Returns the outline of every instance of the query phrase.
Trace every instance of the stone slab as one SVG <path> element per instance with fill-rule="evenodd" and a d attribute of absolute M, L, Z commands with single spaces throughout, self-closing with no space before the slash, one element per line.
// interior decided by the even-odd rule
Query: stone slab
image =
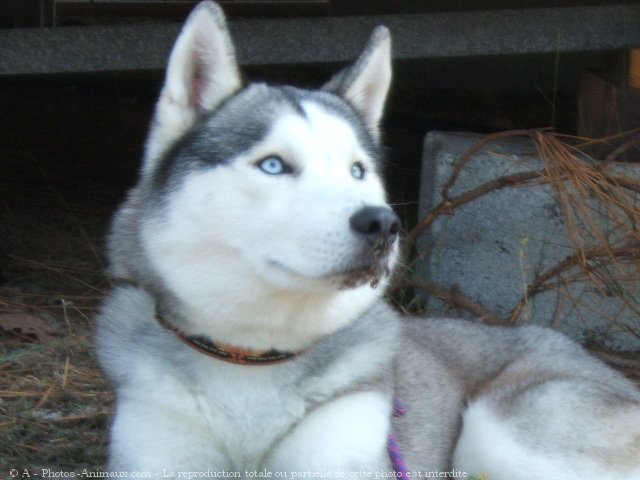
<path fill-rule="evenodd" d="M 418 268 L 418 273 L 447 288 L 457 288 L 461 293 L 484 306 L 501 318 L 507 318 L 537 273 L 543 272 L 573 253 L 567 234 L 567 227 L 552 187 L 548 184 L 524 187 L 509 187 L 489 193 L 455 210 L 452 215 L 440 217 L 420 239 L 419 251 L 424 257 Z M 528 302 L 519 319 L 519 324 L 528 323 L 555 327 L 582 343 L 598 343 L 617 350 L 640 350 L 640 281 L 624 282 L 602 289 L 584 282 L 566 284 L 561 281 L 557 289 L 538 294 Z M 543 166 L 530 139 L 510 139 L 490 144 L 468 163 L 450 193 L 451 197 L 467 191 L 495 178 L 523 171 L 539 170 Z M 458 158 L 482 137 L 474 134 L 431 132 L 425 137 L 422 171 L 420 218 L 441 201 L 440 192 Z M 443 314 L 445 305 L 438 298 L 428 297 L 426 303 L 431 314 Z M 598 205 L 593 203 L 594 216 L 604 231 L 612 229 L 606 217 L 598 215 Z M 638 167 L 621 168 L 625 174 L 640 176 Z M 465 311 L 456 311 L 460 316 L 471 316 Z M 624 291 L 623 297 L 615 291 Z"/>

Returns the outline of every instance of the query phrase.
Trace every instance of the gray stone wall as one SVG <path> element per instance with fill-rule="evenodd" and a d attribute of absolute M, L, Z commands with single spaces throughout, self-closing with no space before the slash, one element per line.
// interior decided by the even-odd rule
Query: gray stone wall
<path fill-rule="evenodd" d="M 451 215 L 441 215 L 419 239 L 418 249 L 423 258 L 418 267 L 418 274 L 448 289 L 453 289 L 487 308 L 501 319 L 508 318 L 537 276 L 557 265 L 575 252 L 567 233 L 567 225 L 555 191 L 548 182 L 532 186 L 512 186 L 496 190 L 454 210 Z M 517 320 L 518 324 L 531 323 L 554 327 L 583 343 L 597 343 L 616 350 L 640 350 L 640 258 L 628 258 L 615 265 L 606 259 L 594 259 L 589 263 L 592 274 L 586 275 L 578 268 L 569 269 L 551 280 L 556 287 L 529 297 Z M 450 192 L 452 198 L 494 179 L 519 172 L 538 170 L 544 168 L 532 139 L 518 138 L 491 143 L 473 157 L 463 170 Z M 425 137 L 422 171 L 420 219 L 441 201 L 441 188 L 450 176 L 455 162 L 482 137 L 472 134 L 432 132 Z M 586 198 L 585 204 L 601 232 L 610 235 L 613 242 L 617 242 L 621 225 L 613 223 L 598 200 Z M 452 314 L 442 301 L 432 295 L 425 299 L 430 314 Z M 619 174 L 640 178 L 640 169 L 636 167 L 615 167 Z M 454 314 L 470 317 L 468 312 L 458 310 Z M 636 207 L 640 209 L 640 199 L 636 197 Z M 576 223 L 575 228 L 585 227 Z"/>

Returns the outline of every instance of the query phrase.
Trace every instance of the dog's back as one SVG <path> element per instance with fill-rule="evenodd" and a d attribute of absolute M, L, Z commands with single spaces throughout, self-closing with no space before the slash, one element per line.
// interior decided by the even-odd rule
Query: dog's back
<path fill-rule="evenodd" d="M 439 462 L 430 463 L 428 451 L 461 471 L 487 474 L 489 479 L 540 478 L 569 479 L 575 478 L 632 479 L 640 478 L 640 446 L 638 442 L 640 427 L 640 393 L 632 383 L 588 354 L 580 347 L 559 333 L 535 326 L 516 328 L 483 326 L 463 320 L 441 319 L 405 319 L 405 337 L 401 354 L 397 358 L 397 395 L 407 403 L 406 414 L 395 418 L 394 424 L 410 465 L 416 469 L 425 464 L 443 465 Z"/>

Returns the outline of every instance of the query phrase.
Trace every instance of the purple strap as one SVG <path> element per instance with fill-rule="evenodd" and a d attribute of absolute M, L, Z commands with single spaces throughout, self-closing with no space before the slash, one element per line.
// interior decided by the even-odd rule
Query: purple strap
<path fill-rule="evenodd" d="M 398 444 L 396 436 L 393 434 L 389 434 L 387 442 L 387 447 L 388 451 L 394 470 L 396 474 L 396 478 L 407 479 L 409 478 L 408 471 L 402 453 Z"/>
<path fill-rule="evenodd" d="M 393 412 L 394 416 L 404 416 L 406 413 L 406 409 L 401 401 L 396 398 L 394 398 L 393 403 Z"/>
<path fill-rule="evenodd" d="M 405 480 L 409 478 L 409 473 L 396 437 L 393 433 L 388 434 L 387 447 L 388 453 L 397 478 Z M 394 399 L 393 404 L 393 412 L 394 416 L 401 416 L 405 414 L 406 410 L 403 404 L 398 399 Z"/>

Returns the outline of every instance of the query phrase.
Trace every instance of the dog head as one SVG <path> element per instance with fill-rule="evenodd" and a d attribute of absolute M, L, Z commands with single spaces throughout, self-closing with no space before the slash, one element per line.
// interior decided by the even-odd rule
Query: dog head
<path fill-rule="evenodd" d="M 243 88 L 224 16 L 217 5 L 208 1 L 199 4 L 186 22 L 170 55 L 164 84 L 152 124 L 139 184 L 120 214 L 123 230 L 134 231 L 144 268 L 131 266 L 132 259 L 120 257 L 120 269 L 130 275 L 150 275 L 179 301 L 202 330 L 207 321 L 224 311 L 227 317 L 251 316 L 250 311 L 274 317 L 264 322 L 294 331 L 295 317 L 315 312 L 334 312 L 335 320 L 319 320 L 318 335 L 333 330 L 370 305 L 379 295 L 378 283 L 385 283 L 397 257 L 399 221 L 386 202 L 382 179 L 378 128 L 391 78 L 390 37 L 386 29 L 378 26 L 357 62 L 335 76 L 320 91 L 252 84 Z M 228 319 L 238 335 L 240 321 Z M 114 228 L 112 244 L 119 240 Z"/>

